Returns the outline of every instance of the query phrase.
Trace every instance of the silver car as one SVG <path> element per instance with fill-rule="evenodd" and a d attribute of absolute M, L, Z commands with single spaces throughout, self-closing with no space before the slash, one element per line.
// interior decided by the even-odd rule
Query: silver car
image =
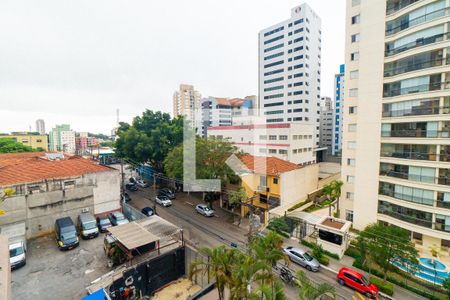
<path fill-rule="evenodd" d="M 164 196 L 157 196 L 155 199 L 156 203 L 161 205 L 165 207 L 171 206 L 172 205 L 172 201 L 168 198 Z"/>
<path fill-rule="evenodd" d="M 201 214 L 207 217 L 211 217 L 214 216 L 214 211 L 205 204 L 198 204 L 196 207 L 196 211 Z"/>
<path fill-rule="evenodd" d="M 309 271 L 313 271 L 315 272 L 319 270 L 320 266 L 319 262 L 304 250 L 299 248 L 295 248 L 290 246 L 283 249 L 284 251 L 288 256 L 290 260 L 304 267 Z"/>

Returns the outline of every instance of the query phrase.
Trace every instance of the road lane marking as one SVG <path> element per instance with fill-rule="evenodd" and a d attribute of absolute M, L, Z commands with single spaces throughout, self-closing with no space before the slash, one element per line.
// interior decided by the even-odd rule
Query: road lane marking
<path fill-rule="evenodd" d="M 358 292 L 356 292 L 355 291 L 356 295 L 358 295 L 361 300 L 365 300 L 365 298 Z"/>
<path fill-rule="evenodd" d="M 187 203 L 189 205 L 194 206 L 194 204 L 187 201 L 184 202 Z"/>
<path fill-rule="evenodd" d="M 356 295 L 352 295 L 353 300 L 359 300 L 354 296 Z"/>

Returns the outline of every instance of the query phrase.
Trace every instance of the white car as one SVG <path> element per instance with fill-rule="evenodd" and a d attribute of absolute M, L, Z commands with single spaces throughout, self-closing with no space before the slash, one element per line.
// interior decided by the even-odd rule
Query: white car
<path fill-rule="evenodd" d="M 207 217 L 211 217 L 214 216 L 214 210 L 213 210 L 208 206 L 205 204 L 198 204 L 196 207 L 196 211 L 201 214 Z"/>
<path fill-rule="evenodd" d="M 157 196 L 156 199 L 156 203 L 161 205 L 165 207 L 171 206 L 172 204 L 171 200 L 168 198 L 164 196 Z"/>
<path fill-rule="evenodd" d="M 149 186 L 148 183 L 143 180 L 137 180 L 136 183 L 139 187 L 144 188 L 148 187 Z"/>
<path fill-rule="evenodd" d="M 10 259 L 10 265 L 12 270 L 18 269 L 26 264 L 26 245 L 24 241 L 19 241 L 9 245 L 9 250 L 10 256 L 9 261 Z"/>

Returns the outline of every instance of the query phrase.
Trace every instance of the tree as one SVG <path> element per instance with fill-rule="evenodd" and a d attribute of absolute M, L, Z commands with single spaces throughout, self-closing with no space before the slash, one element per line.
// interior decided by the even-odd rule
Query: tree
<path fill-rule="evenodd" d="M 450 299 L 450 278 L 446 278 L 445 280 L 444 278 L 443 285 L 442 283 L 444 289 L 447 291 L 448 299 Z"/>
<path fill-rule="evenodd" d="M 330 211 L 329 215 L 331 216 L 331 207 L 333 202 L 336 201 L 337 209 L 336 208 L 337 216 L 338 218 L 340 214 L 339 203 L 339 202 L 341 194 L 341 189 L 344 183 L 340 180 L 333 180 L 333 181 L 323 187 L 322 191 L 324 195 L 326 195 L 329 200 L 330 200 L 330 204 L 329 205 Z"/>
<path fill-rule="evenodd" d="M 299 287 L 299 300 L 314 300 L 319 299 L 326 294 L 335 296 L 336 292 L 334 286 L 328 283 L 323 283 L 316 285 L 306 276 L 304 272 L 300 270 L 296 275 L 296 280 Z"/>
<path fill-rule="evenodd" d="M 163 171 L 163 162 L 170 151 L 182 142 L 183 138 L 183 117 L 171 119 L 169 114 L 147 110 L 142 115 L 134 118 L 132 124 L 120 123 L 117 133 L 119 137 L 115 144 L 115 150 L 118 157 L 125 158 L 136 163 L 142 163 L 147 162 L 151 165 L 158 171 Z"/>
<path fill-rule="evenodd" d="M 394 226 L 388 226 L 378 223 L 367 226 L 359 235 L 359 243 L 365 244 L 359 248 L 368 251 L 363 255 L 368 257 L 382 269 L 384 282 L 386 281 L 388 271 L 395 267 L 390 263 L 395 259 L 406 267 L 411 265 L 417 265 L 418 252 L 414 245 L 410 241 L 410 235 L 408 231 L 402 228 Z"/>
<path fill-rule="evenodd" d="M 247 199 L 247 195 L 245 189 L 241 187 L 238 190 L 231 192 L 228 198 L 228 204 L 234 208 L 237 205 L 243 202 Z"/>
<path fill-rule="evenodd" d="M 30 152 L 34 152 L 37 151 L 30 147 L 20 143 L 10 138 L 0 138 L 0 153 L 9 153 Z"/>
<path fill-rule="evenodd" d="M 11 188 L 5 188 L 0 195 L 0 205 L 8 198 L 14 195 L 15 194 L 15 190 Z M 0 216 L 5 214 L 6 212 L 4 210 L 0 209 Z"/>
<path fill-rule="evenodd" d="M 265 284 L 263 285 L 258 286 L 250 295 L 249 299 L 254 300 L 286 300 L 288 299 L 285 294 L 284 289 L 284 284 L 279 280 L 275 280 L 273 286 Z"/>
<path fill-rule="evenodd" d="M 284 236 L 288 233 L 289 229 L 289 227 L 286 221 L 285 217 L 278 217 L 280 218 L 275 218 L 270 220 L 268 225 L 267 227 L 272 230 Z"/>

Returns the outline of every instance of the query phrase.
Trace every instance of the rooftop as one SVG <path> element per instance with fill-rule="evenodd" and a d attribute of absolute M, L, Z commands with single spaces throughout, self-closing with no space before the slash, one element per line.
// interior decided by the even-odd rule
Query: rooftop
<path fill-rule="evenodd" d="M 138 247 L 146 245 L 159 240 L 159 237 L 146 230 L 142 225 L 135 222 L 132 222 L 118 226 L 111 227 L 107 229 L 119 242 L 129 250 L 138 248 Z"/>
<path fill-rule="evenodd" d="M 0 154 L 0 186 L 4 186 L 28 183 L 40 181 L 47 179 L 58 179 L 70 177 L 81 176 L 85 174 L 110 171 L 113 169 L 105 166 L 99 165 L 92 161 L 78 156 L 56 155 L 48 154 L 44 152 L 30 152 L 28 153 L 20 153 Z M 52 157 L 58 159 L 51 159 Z"/>
<path fill-rule="evenodd" d="M 279 158 L 274 157 L 270 157 L 254 156 L 246 154 L 239 158 L 247 168 L 252 171 L 256 173 L 265 174 L 273 176 L 277 176 L 283 173 L 289 172 L 301 168 L 301 166 Z"/>

